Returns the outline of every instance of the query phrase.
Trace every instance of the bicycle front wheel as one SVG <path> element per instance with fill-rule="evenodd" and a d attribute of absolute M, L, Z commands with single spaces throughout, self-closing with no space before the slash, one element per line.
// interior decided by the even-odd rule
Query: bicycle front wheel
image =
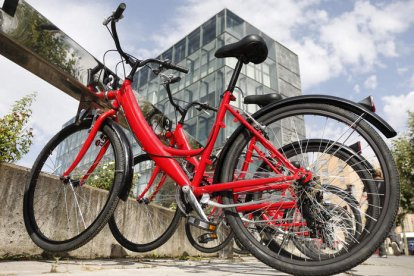
<path fill-rule="evenodd" d="M 226 218 L 242 245 L 256 257 L 268 265 L 279 270 L 296 275 L 329 275 L 345 271 L 361 263 L 371 255 L 385 238 L 392 226 L 398 209 L 399 197 L 399 180 L 394 161 L 388 147 L 363 116 L 327 104 L 308 104 L 304 103 L 272 110 L 256 119 L 263 127 L 263 133 L 279 152 L 295 166 L 305 168 L 312 172 L 313 179 L 306 183 L 300 180 L 288 182 L 272 183 L 259 187 L 223 193 L 223 203 L 230 204 L 251 200 L 260 200 L 256 207 L 226 208 Z M 254 137 L 248 130 L 244 129 L 229 139 L 230 147 L 220 169 L 220 182 L 226 182 L 262 178 L 282 178 L 293 174 L 276 157 L 273 151 L 256 141 L 253 147 Z M 326 187 L 333 187 L 353 195 L 346 202 L 342 196 L 332 200 L 327 199 L 328 192 Z M 272 169 L 263 171 L 258 170 L 264 162 Z M 299 242 L 302 249 L 307 249 L 307 254 L 297 248 Z M 337 216 L 344 216 L 349 223 L 340 220 Z M 322 242 L 323 248 L 314 243 L 319 240 Z M 310 148 L 311 142 L 320 142 Z M 285 150 L 291 148 L 290 157 Z M 252 160 L 244 162 L 248 155 Z M 278 251 L 271 247 L 276 243 Z M 329 250 L 325 250 L 325 245 L 330 246 Z M 354 219 L 358 213 L 361 217 Z M 348 156 L 343 155 L 344 149 Z M 306 243 L 310 239 L 312 244 Z"/>
<path fill-rule="evenodd" d="M 119 203 L 114 213 L 111 217 L 108 223 L 111 231 L 115 239 L 124 247 L 129 250 L 136 252 L 147 252 L 155 249 L 159 247 L 169 240 L 179 225 L 183 215 L 176 203 L 176 185 L 155 163 L 148 155 L 144 154 L 134 157 L 134 175 L 133 179 L 137 194 L 131 193 L 128 199 Z M 135 200 L 139 195 L 141 195 L 141 199 Z"/>
<path fill-rule="evenodd" d="M 73 162 L 81 148 L 91 126 L 92 120 L 83 120 L 80 125 L 72 124 L 65 127 L 49 141 L 36 160 L 31 171 L 30 176 L 25 188 L 23 206 L 24 220 L 26 228 L 33 242 L 47 252 L 63 252 L 73 250 L 87 243 L 104 227 L 117 204 L 126 166 L 124 153 L 121 142 L 113 129 L 106 122 L 97 134 L 94 141 L 81 161 L 68 177 L 61 177 Z"/>

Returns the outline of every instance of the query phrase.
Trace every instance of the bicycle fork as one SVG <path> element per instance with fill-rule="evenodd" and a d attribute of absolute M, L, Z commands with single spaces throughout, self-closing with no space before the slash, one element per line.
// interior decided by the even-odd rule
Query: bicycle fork
<path fill-rule="evenodd" d="M 64 179 L 69 178 L 70 175 L 75 168 L 80 162 L 83 158 L 91 145 L 103 123 L 107 118 L 112 116 L 116 114 L 115 110 L 112 109 L 100 115 L 93 125 L 86 140 L 75 159 L 69 168 L 63 173 L 62 178 Z M 106 141 L 102 144 L 102 149 L 99 153 L 95 161 L 90 168 L 87 173 L 82 179 L 81 184 L 85 182 L 90 174 L 95 168 L 100 161 L 110 144 Z"/>

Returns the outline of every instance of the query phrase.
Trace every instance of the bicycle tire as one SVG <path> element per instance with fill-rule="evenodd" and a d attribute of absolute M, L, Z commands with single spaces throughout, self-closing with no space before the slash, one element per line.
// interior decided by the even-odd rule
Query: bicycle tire
<path fill-rule="evenodd" d="M 234 242 L 233 249 L 234 252 L 240 255 L 245 255 L 250 254 L 250 252 L 244 248 L 244 246 L 239 242 L 237 238 L 234 238 Z"/>
<path fill-rule="evenodd" d="M 209 233 L 190 224 L 186 220 L 185 227 L 185 231 L 187 238 L 191 245 L 199 251 L 205 253 L 213 253 L 217 252 L 227 246 L 230 242 L 233 239 L 234 235 L 230 228 L 225 221 L 224 214 L 214 214 L 214 207 L 212 212 L 206 212 L 207 217 L 210 217 L 210 222 L 217 223 L 217 229 L 215 232 L 217 235 L 217 239 L 210 241 L 202 243 L 198 239 L 202 234 Z"/>
<path fill-rule="evenodd" d="M 100 143 L 109 143 L 105 156 L 100 160 L 95 169 L 83 185 L 79 184 L 81 177 L 85 175 L 81 168 L 82 162 L 72 172 L 69 180 L 62 180 L 61 175 L 72 162 L 78 152 L 73 146 L 80 148 L 83 144 L 75 142 L 80 140 L 86 135 L 92 123 L 92 119 L 85 119 L 78 125 L 73 123 L 65 127 L 54 136 L 43 149 L 37 158 L 30 172 L 29 180 L 26 184 L 23 202 L 23 210 L 25 226 L 33 242 L 41 248 L 48 252 L 67 252 L 80 247 L 96 236 L 105 225 L 118 203 L 122 185 L 125 178 L 126 165 L 125 156 L 121 141 L 106 120 L 95 138 Z M 84 158 L 95 160 L 96 152 L 102 145 L 92 144 Z M 94 194 L 97 198 L 95 208 L 90 208 L 91 200 Z M 94 188 L 89 185 L 100 186 L 105 186 L 109 192 Z M 53 193 L 53 197 L 48 196 Z M 65 149 L 66 153 L 62 154 Z"/>
<path fill-rule="evenodd" d="M 124 202 L 119 203 L 115 211 L 109 220 L 108 224 L 112 234 L 119 244 L 130 251 L 137 252 L 147 252 L 156 249 L 168 241 L 175 232 L 180 223 L 183 214 L 177 206 L 174 211 L 166 208 L 170 206 L 162 206 L 165 202 L 155 200 L 148 203 L 140 203 L 134 198 L 131 197 Z M 151 163 L 153 162 L 147 153 L 134 157 L 134 163 L 135 167 L 134 171 L 136 174 L 139 170 L 138 166 L 142 164 L 152 172 L 153 167 L 143 162 Z M 175 196 L 167 194 L 168 205 L 171 205 L 173 199 L 175 204 Z M 172 187 L 169 182 L 168 185 L 161 186 L 167 188 L 169 187 L 171 192 Z M 154 213 L 151 210 L 152 208 L 156 208 Z M 148 236 L 143 235 L 145 232 Z M 174 193 L 176 191 L 174 186 Z M 163 193 L 161 191 L 157 193 Z"/>
<path fill-rule="evenodd" d="M 265 126 L 267 131 L 282 129 L 288 134 L 292 134 L 290 139 L 294 139 L 293 134 L 297 135 L 297 139 L 300 140 L 297 129 L 295 131 L 284 127 L 288 125 L 292 127 L 300 126 L 308 128 L 302 136 L 313 135 L 312 131 L 317 132 L 325 131 L 328 119 L 342 123 L 339 131 L 346 130 L 337 140 L 348 139 L 344 134 L 349 131 L 349 137 L 353 134 L 357 134 L 358 139 L 362 139 L 376 159 L 384 177 L 381 182 L 384 187 L 384 192 L 381 209 L 377 219 L 371 219 L 358 244 L 352 247 L 349 251 L 337 257 L 324 260 L 314 260 L 302 258 L 295 258 L 277 254 L 258 241 L 248 230 L 243 223 L 235 208 L 226 209 L 226 217 L 236 236 L 242 244 L 247 249 L 257 258 L 266 264 L 278 270 L 296 275 L 329 275 L 345 271 L 357 265 L 367 259 L 377 248 L 387 235 L 393 224 L 398 209 L 399 199 L 399 182 L 398 175 L 394 161 L 388 148 L 376 131 L 360 116 L 337 107 L 324 104 L 308 104 L 304 103 L 272 110 L 256 119 L 261 125 Z M 237 163 L 251 137 L 248 129 L 242 128 L 242 132 L 237 130 L 228 142 L 230 146 L 222 163 L 222 167 L 218 170 L 220 183 L 232 181 L 237 167 Z M 222 194 L 224 204 L 230 204 L 234 203 L 232 192 L 226 192 Z M 311 119 L 316 117 L 316 124 L 307 124 L 308 117 Z M 364 211 L 372 213 L 372 208 L 379 208 L 370 206 Z M 316 125 L 325 120 L 325 125 Z M 279 125 L 270 125 L 275 122 Z"/>

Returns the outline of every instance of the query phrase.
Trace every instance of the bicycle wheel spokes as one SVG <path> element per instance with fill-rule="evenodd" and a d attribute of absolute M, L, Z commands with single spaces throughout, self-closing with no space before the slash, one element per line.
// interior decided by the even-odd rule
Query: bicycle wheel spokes
<path fill-rule="evenodd" d="M 34 242 L 42 248 L 50 252 L 68 251 L 80 247 L 96 235 L 105 224 L 118 201 L 118 196 L 125 169 L 125 162 L 122 158 L 122 150 L 120 146 L 120 142 L 112 129 L 104 125 L 97 135 L 81 161 L 67 177 L 63 177 L 63 173 L 72 163 L 79 152 L 80 146 L 76 147 L 87 136 L 91 121 L 87 119 L 78 125 L 72 124 L 62 129 L 45 147 L 36 161 L 31 171 L 30 180 L 27 184 L 24 199 L 24 213 L 25 225 Z"/>
<path fill-rule="evenodd" d="M 372 206 L 378 205 L 378 192 L 373 180 L 371 162 L 379 163 L 365 142 L 364 151 L 360 149 L 353 149 L 352 145 L 356 143 L 360 145 L 364 139 L 355 131 L 354 127 L 360 120 L 359 116 L 349 127 L 334 118 L 312 115 L 290 116 L 276 123 L 280 127 L 279 132 L 287 131 L 287 133 L 276 135 L 277 128 L 272 123 L 266 126 L 267 134 L 270 139 L 278 144 L 279 152 L 298 167 L 303 167 L 313 172 L 313 180 L 305 185 L 299 181 L 291 182 L 289 188 L 285 189 L 275 190 L 278 185 L 274 184 L 272 189 L 268 191 L 256 192 L 258 187 L 251 188 L 252 195 L 243 197 L 252 200 L 259 200 L 268 199 L 268 203 L 262 203 L 259 209 L 244 214 L 251 215 L 254 219 L 249 221 L 250 224 L 254 223 L 262 243 L 266 244 L 279 254 L 290 255 L 300 258 L 324 259 L 347 250 L 358 241 L 357 237 L 361 235 L 362 229 L 367 229 L 367 221 L 371 221 L 377 217 L 379 209 L 367 213 L 368 204 L 362 205 L 355 198 L 363 198 L 370 190 Z M 288 176 L 292 173 L 283 167 L 279 161 L 273 158 L 274 154 L 263 146 L 256 144 L 256 151 L 252 156 L 253 165 L 249 166 L 248 171 L 235 170 L 235 175 L 243 175 L 244 179 L 255 178 Z M 329 193 L 324 187 L 328 185 L 336 187 L 341 190 L 340 197 L 328 197 Z M 346 215 L 348 210 L 356 212 L 364 219 L 356 220 L 354 215 Z M 318 123 L 324 123 L 319 132 L 311 128 Z M 337 220 L 338 214 L 342 214 L 345 220 Z M 305 247 L 312 245 L 312 252 Z M 335 139 L 331 140 L 326 139 L 325 135 Z M 249 191 L 245 191 L 237 196 L 243 198 L 242 194 Z M 296 205 L 290 208 L 292 200 Z M 241 163 L 237 168 L 244 168 Z M 285 214 L 296 214 L 290 217 Z M 264 161 L 264 155 L 269 159 Z M 320 252 L 315 252 L 318 247 Z M 287 182 L 280 182 L 279 185 Z M 274 238 L 270 239 L 273 234 Z"/>
<path fill-rule="evenodd" d="M 147 155 L 141 155 L 135 158 L 134 175 L 133 181 L 134 185 L 134 189 L 130 194 L 130 198 L 124 202 L 120 202 L 109 222 L 111 232 L 120 244 L 131 251 L 140 252 L 146 252 L 155 249 L 163 244 L 171 237 L 178 225 L 182 216 L 180 211 L 176 203 L 176 184 L 161 170 L 155 164 Z"/>
<path fill-rule="evenodd" d="M 389 221 L 391 216 L 384 211 L 385 198 L 396 197 L 395 189 L 391 188 L 390 178 L 396 178 L 395 169 L 390 161 L 384 161 L 390 158 L 389 152 L 382 142 L 378 146 L 379 139 L 361 116 L 338 110 L 326 105 L 309 105 L 303 104 L 303 108 L 289 107 L 262 115 L 258 121 L 265 127 L 264 134 L 275 148 L 269 148 L 263 145 L 246 130 L 231 141 L 233 145 L 223 166 L 225 173 L 220 181 L 243 180 L 262 178 L 279 178 L 280 181 L 259 186 L 233 190 L 232 196 L 225 197 L 226 203 L 257 201 L 257 204 L 244 208 L 235 208 L 229 212 L 228 220 L 243 245 L 248 246 L 253 243 L 261 249 L 264 254 L 255 254 L 269 265 L 283 269 L 283 265 L 279 266 L 275 259 L 298 265 L 305 261 L 316 267 L 331 259 L 349 255 L 350 260 L 355 261 L 351 256 L 356 253 L 361 246 L 373 238 L 373 233 L 383 226 L 379 221 Z M 293 171 L 278 157 L 279 153 L 295 167 L 305 169 L 313 173 L 310 182 L 299 179 L 295 181 L 282 180 L 284 176 L 288 179 L 293 176 Z M 375 178 L 374 171 L 387 176 L 382 179 Z M 395 211 L 395 204 L 388 201 L 389 206 Z M 234 212 L 239 214 L 240 219 L 235 219 Z M 378 234 L 374 242 L 380 242 Z"/>
<path fill-rule="evenodd" d="M 94 171 L 89 174 L 85 183 L 81 184 L 81 180 L 90 167 L 101 147 L 92 145 L 79 165 L 72 173 L 67 180 L 62 180 L 61 177 L 64 170 L 70 165 L 79 150 L 70 145 L 87 134 L 87 130 L 84 130 L 69 136 L 50 152 L 41 169 L 38 176 L 35 187 L 33 187 L 33 213 L 40 232 L 48 239 L 55 241 L 64 241 L 72 239 L 88 228 L 94 221 L 105 205 L 108 193 L 103 191 L 111 189 L 115 176 L 114 166 L 115 162 L 112 148 L 110 147 L 101 161 L 96 167 Z M 101 195 L 98 201 L 92 197 L 97 194 Z M 103 192 L 95 190 L 101 188 Z M 106 139 L 104 135 L 101 139 Z M 99 133 L 98 137 L 103 133 Z"/>

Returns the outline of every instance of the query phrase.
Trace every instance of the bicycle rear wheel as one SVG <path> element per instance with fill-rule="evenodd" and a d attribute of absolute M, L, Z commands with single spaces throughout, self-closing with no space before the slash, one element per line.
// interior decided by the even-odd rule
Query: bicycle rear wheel
<path fill-rule="evenodd" d="M 300 182 L 283 182 L 288 188 L 276 188 L 274 184 L 260 187 L 262 190 L 254 200 L 266 200 L 266 203 L 261 202 L 258 209 L 246 211 L 240 214 L 240 208 L 226 208 L 226 218 L 241 243 L 256 257 L 268 265 L 282 271 L 297 275 L 328 275 L 343 272 L 357 265 L 370 256 L 384 239 L 391 228 L 398 209 L 399 195 L 399 180 L 394 161 L 388 148 L 381 138 L 362 117 L 336 107 L 323 104 L 308 104 L 304 103 L 272 110 L 256 119 L 264 128 L 263 132 L 271 143 L 288 159 L 283 149 L 289 145 L 297 145 L 295 156 L 290 161 L 297 166 L 309 169 L 315 178 L 306 183 Z M 338 220 L 329 220 L 335 215 L 334 208 L 321 208 L 325 206 L 332 206 L 323 197 L 326 185 L 336 186 L 340 189 L 351 191 L 359 204 L 354 206 L 361 215 L 362 232 L 354 244 L 348 247 L 347 241 L 333 235 L 334 243 L 345 250 L 337 250 L 338 254 L 326 254 L 327 258 L 313 259 L 297 249 L 291 238 L 309 234 L 313 239 L 320 238 L 326 239 L 327 225 Z M 248 130 L 244 129 L 229 139 L 229 149 L 218 173 L 220 182 L 229 182 L 240 176 L 244 179 L 282 177 L 291 175 L 290 171 L 283 166 L 266 147 L 258 143 L 252 155 L 249 147 L 252 136 Z M 348 160 L 342 160 L 335 155 L 343 148 L 350 148 L 354 150 L 349 158 L 357 161 L 350 164 L 368 162 L 372 166 L 364 166 L 362 175 L 349 165 Z M 223 192 L 223 203 L 232 204 L 248 197 L 253 192 Z M 308 154 L 306 148 L 311 140 L 330 141 L 314 154 Z M 296 210 L 301 221 L 289 221 L 285 214 L 290 210 Z M 247 152 L 254 160 L 247 170 L 241 171 Z M 263 164 L 264 159 L 276 169 L 258 172 L 258 168 Z M 272 251 L 268 243 L 263 241 L 276 241 L 282 250 Z M 382 172 L 383 180 L 374 179 L 373 167 Z M 299 232 L 297 227 L 306 227 L 308 232 Z M 374 191 L 370 192 L 370 185 L 374 187 Z M 336 206 L 340 206 L 338 202 L 331 202 Z M 339 212 L 345 211 L 338 208 Z"/>
<path fill-rule="evenodd" d="M 36 160 L 30 173 L 29 180 L 26 184 L 23 203 L 23 210 L 25 226 L 33 242 L 47 252 L 63 252 L 73 250 L 83 245 L 93 238 L 105 225 L 117 204 L 126 166 L 125 161 L 125 154 L 122 147 L 121 142 L 115 132 L 106 121 L 96 136 L 95 140 L 80 163 L 66 179 L 62 177 L 63 173 L 72 163 L 79 151 L 91 125 L 92 120 L 83 120 L 80 125 L 72 124 L 65 127 L 49 141 Z M 96 157 L 105 152 L 101 159 Z M 94 165 L 96 166 L 94 170 L 88 170 Z"/>
<path fill-rule="evenodd" d="M 118 206 L 108 222 L 111 231 L 115 239 L 124 247 L 129 250 L 136 252 L 147 252 L 156 249 L 168 241 L 175 232 L 180 222 L 183 215 L 176 203 L 176 185 L 164 172 L 160 170 L 148 155 L 145 154 L 134 157 L 134 174 L 133 183 L 138 185 L 138 190 L 140 194 L 147 188 L 148 189 L 141 200 L 136 200 L 137 196 L 133 194 L 125 201 L 119 202 Z M 150 180 L 152 184 L 149 188 L 147 185 Z"/>

